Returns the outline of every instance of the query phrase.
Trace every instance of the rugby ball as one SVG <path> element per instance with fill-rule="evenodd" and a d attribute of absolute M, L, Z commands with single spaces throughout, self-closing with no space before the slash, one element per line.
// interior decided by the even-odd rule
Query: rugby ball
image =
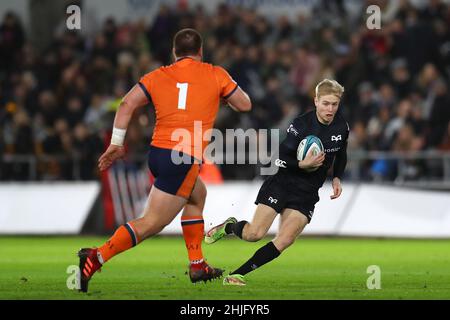
<path fill-rule="evenodd" d="M 313 135 L 308 135 L 310 136 L 305 137 L 300 143 L 297 150 L 297 158 L 300 162 L 301 161 L 305 158 L 307 154 L 311 152 L 314 156 L 318 154 L 324 150 L 324 149 L 323 145 L 321 141 L 318 137 Z"/>

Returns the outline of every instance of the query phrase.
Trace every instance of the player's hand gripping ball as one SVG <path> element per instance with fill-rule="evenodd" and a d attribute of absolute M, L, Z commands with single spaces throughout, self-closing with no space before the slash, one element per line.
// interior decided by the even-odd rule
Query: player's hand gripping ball
<path fill-rule="evenodd" d="M 318 137 L 313 135 L 308 135 L 310 136 L 305 137 L 300 143 L 297 150 L 297 158 L 299 161 L 303 161 L 306 157 L 307 155 L 312 154 L 312 156 L 316 156 L 320 153 L 324 151 L 324 149 L 323 145 L 321 141 Z M 317 168 L 313 170 L 306 170 L 309 171 L 315 171 Z"/>

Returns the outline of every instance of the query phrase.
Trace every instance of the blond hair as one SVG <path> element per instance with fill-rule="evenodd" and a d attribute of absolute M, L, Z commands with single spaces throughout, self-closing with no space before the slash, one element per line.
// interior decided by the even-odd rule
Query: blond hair
<path fill-rule="evenodd" d="M 328 95 L 334 95 L 340 98 L 341 98 L 344 92 L 344 87 L 337 82 L 336 80 L 324 79 L 316 86 L 315 91 L 316 96 L 318 99 L 323 96 Z"/>

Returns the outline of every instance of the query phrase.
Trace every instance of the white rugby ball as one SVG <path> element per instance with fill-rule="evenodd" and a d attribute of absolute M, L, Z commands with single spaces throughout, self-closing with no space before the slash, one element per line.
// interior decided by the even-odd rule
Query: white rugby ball
<path fill-rule="evenodd" d="M 300 162 L 301 161 L 305 158 L 308 153 L 312 152 L 313 155 L 316 155 L 323 151 L 324 149 L 323 145 L 321 141 L 318 137 L 313 135 L 308 135 L 310 136 L 305 137 L 300 143 L 297 150 L 297 158 Z"/>

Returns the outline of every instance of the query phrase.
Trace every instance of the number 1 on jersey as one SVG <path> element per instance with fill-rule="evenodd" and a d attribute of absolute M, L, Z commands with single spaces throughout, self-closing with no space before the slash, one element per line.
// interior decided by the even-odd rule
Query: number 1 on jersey
<path fill-rule="evenodd" d="M 187 97 L 188 83 L 177 83 L 177 88 L 179 88 L 178 103 L 178 109 L 186 110 L 186 101 Z"/>

